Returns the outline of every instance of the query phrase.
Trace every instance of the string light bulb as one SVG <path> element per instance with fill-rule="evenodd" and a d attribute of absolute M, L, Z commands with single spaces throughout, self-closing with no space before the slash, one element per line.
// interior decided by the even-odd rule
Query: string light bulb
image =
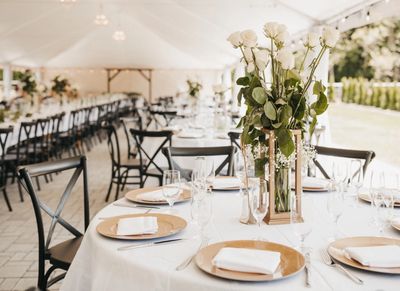
<path fill-rule="evenodd" d="M 366 19 L 365 17 L 366 21 L 370 21 L 370 11 L 368 10 L 366 14 Z"/>
<path fill-rule="evenodd" d="M 341 20 L 342 23 L 345 23 L 347 19 L 347 17 L 343 17 Z"/>

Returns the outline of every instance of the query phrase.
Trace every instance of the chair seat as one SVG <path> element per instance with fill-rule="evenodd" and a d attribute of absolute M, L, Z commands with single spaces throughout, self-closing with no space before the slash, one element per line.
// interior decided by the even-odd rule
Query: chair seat
<path fill-rule="evenodd" d="M 156 168 L 151 168 L 146 171 L 145 175 L 149 176 L 158 177 L 162 177 L 163 175 L 163 173 L 161 172 Z M 163 170 L 167 170 L 170 168 L 166 167 L 161 167 L 162 170 L 165 171 Z"/>
<path fill-rule="evenodd" d="M 122 162 L 121 163 L 121 167 L 135 168 L 140 169 L 140 160 L 138 159 L 127 159 Z"/>
<path fill-rule="evenodd" d="M 80 246 L 83 236 L 81 236 L 81 237 L 68 240 L 58 244 L 52 247 L 48 250 L 49 259 L 51 264 L 55 265 L 67 271 L 76 253 Z"/>

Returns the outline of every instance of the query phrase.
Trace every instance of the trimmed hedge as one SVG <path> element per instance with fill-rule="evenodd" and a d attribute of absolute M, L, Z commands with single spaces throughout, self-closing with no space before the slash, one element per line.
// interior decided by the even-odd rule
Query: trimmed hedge
<path fill-rule="evenodd" d="M 342 91 L 341 98 L 342 102 L 359 104 L 363 105 L 379 107 L 380 108 L 400 111 L 400 87 L 395 85 L 391 86 L 385 86 L 378 83 L 374 83 L 363 78 L 344 78 L 341 80 L 342 86 Z"/>

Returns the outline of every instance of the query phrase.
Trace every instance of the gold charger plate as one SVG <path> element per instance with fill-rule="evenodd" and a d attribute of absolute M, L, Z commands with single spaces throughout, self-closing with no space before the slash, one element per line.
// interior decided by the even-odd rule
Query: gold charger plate
<path fill-rule="evenodd" d="M 132 190 L 125 194 L 125 198 L 133 202 L 141 204 L 158 205 L 168 205 L 168 201 L 152 201 L 144 200 L 140 199 L 139 195 L 145 193 L 157 190 L 161 190 L 162 186 L 159 187 L 143 188 Z M 178 199 L 175 203 L 178 203 L 190 200 L 191 198 L 191 191 L 187 189 L 182 189 L 182 193 L 180 195 Z"/>
<path fill-rule="evenodd" d="M 304 256 L 297 251 L 289 247 L 279 244 L 268 242 L 249 240 L 240 240 L 238 241 L 230 241 L 222 242 L 210 245 L 200 250 L 195 257 L 195 261 L 198 267 L 205 272 L 211 275 L 222 278 L 227 279 L 241 281 L 270 281 L 285 278 L 294 275 L 303 269 L 305 265 L 305 261 Z M 215 267 L 212 263 L 212 259 L 217 255 L 218 251 L 225 247 L 243 248 L 276 251 L 281 253 L 281 261 L 279 266 L 275 273 L 271 275 L 233 271 Z"/>
<path fill-rule="evenodd" d="M 400 231 L 400 223 L 391 223 L 391 226 L 396 229 Z"/>
<path fill-rule="evenodd" d="M 371 203 L 371 199 L 369 194 L 363 193 L 359 193 L 358 196 L 359 199 L 364 201 L 365 202 Z M 400 207 L 400 202 L 399 200 L 395 200 L 394 203 L 394 207 Z"/>
<path fill-rule="evenodd" d="M 328 247 L 328 252 L 334 260 L 344 264 L 355 268 L 373 272 L 391 274 L 400 274 L 400 268 L 388 268 L 370 267 L 364 266 L 358 262 L 354 260 L 349 259 L 343 254 L 343 250 L 347 247 L 364 247 L 371 246 L 396 245 L 400 245 L 400 240 L 396 239 L 389 238 L 383 237 L 351 237 L 349 238 L 340 239 L 331 243 Z"/>
<path fill-rule="evenodd" d="M 177 233 L 181 231 L 186 227 L 187 223 L 183 218 L 177 216 L 164 214 L 154 213 L 149 213 L 145 214 L 135 214 L 116 216 L 105 220 L 98 224 L 96 229 L 98 233 L 106 237 L 123 240 L 142 240 L 160 238 L 172 235 Z M 157 217 L 158 229 L 157 233 L 152 234 L 132 235 L 125 235 L 121 236 L 116 234 L 118 221 L 122 218 L 143 217 L 145 216 Z"/>
<path fill-rule="evenodd" d="M 212 190 L 215 191 L 236 191 L 240 190 L 240 187 L 234 187 L 220 188 L 216 188 L 212 187 Z M 220 179 L 233 178 L 237 178 L 233 176 L 218 176 L 214 178 L 216 179 Z"/>

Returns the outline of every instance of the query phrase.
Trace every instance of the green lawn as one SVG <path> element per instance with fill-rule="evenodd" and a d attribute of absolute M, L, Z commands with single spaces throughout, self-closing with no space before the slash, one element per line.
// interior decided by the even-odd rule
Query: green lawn
<path fill-rule="evenodd" d="M 329 107 L 328 111 L 332 136 L 332 142 L 347 148 L 360 149 L 366 149 L 375 151 L 378 160 L 400 168 L 400 112 L 385 110 L 376 108 L 351 104 L 337 103 L 331 103 Z"/>

